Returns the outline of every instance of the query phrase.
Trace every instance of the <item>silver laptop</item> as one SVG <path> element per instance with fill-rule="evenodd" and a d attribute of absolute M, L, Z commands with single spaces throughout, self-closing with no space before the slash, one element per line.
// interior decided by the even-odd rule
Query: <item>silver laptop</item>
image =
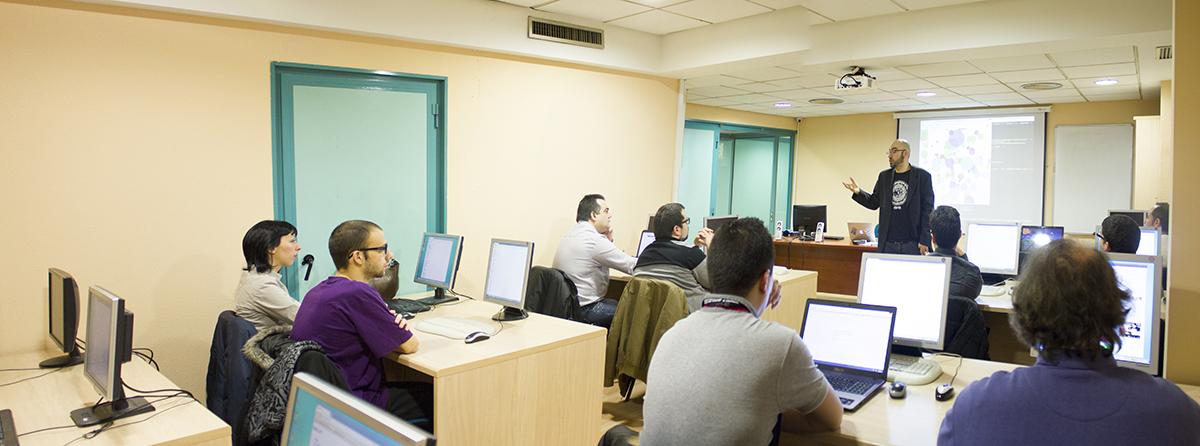
<path fill-rule="evenodd" d="M 811 299 L 807 301 L 801 336 L 812 355 L 814 362 L 827 378 L 845 410 L 853 412 L 879 391 L 886 381 L 896 311 L 895 307 L 880 306 L 845 302 Z"/>
<path fill-rule="evenodd" d="M 852 242 L 857 240 L 868 241 L 871 239 L 869 231 L 870 227 L 870 223 L 848 223 L 848 230 L 849 238 Z"/>

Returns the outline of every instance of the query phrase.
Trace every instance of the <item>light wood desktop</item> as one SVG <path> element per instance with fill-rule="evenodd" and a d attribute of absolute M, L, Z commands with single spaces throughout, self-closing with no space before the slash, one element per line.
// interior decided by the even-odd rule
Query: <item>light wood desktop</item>
<path fill-rule="evenodd" d="M 434 386 L 434 433 L 440 445 L 594 444 L 599 440 L 606 329 L 530 312 L 528 319 L 504 323 L 503 329 L 489 339 L 472 344 L 420 331 L 415 332 L 420 342 L 419 352 L 409 355 L 392 355 L 391 359 L 403 367 L 431 378 Z M 465 299 L 416 315 L 411 324 L 432 317 L 457 317 L 498 326 L 490 317 L 500 310 L 500 305 Z"/>
<path fill-rule="evenodd" d="M 775 279 L 780 282 L 781 290 L 781 301 L 777 307 L 768 309 L 763 316 L 763 319 L 780 323 L 796 330 L 800 330 L 803 320 L 806 300 L 817 295 L 818 273 L 811 271 L 788 270 L 775 275 Z M 621 272 L 613 271 L 610 276 L 608 297 L 615 295 L 614 299 L 618 298 L 631 277 Z"/>
<path fill-rule="evenodd" d="M 72 427 L 41 432 L 19 437 L 21 445 L 64 445 L 99 427 L 76 428 L 68 415 L 70 411 L 94 404 L 100 396 L 84 375 L 84 365 L 80 364 L 27 381 L 0 388 L 0 409 L 12 409 L 17 435 L 45 428 L 71 425 Z M 78 444 L 93 445 L 165 444 L 180 445 L 230 445 L 231 440 L 231 428 L 201 404 L 186 397 L 159 400 L 155 397 L 146 397 L 155 407 L 155 411 L 115 421 L 114 426 L 86 442 L 81 440 Z M 131 386 L 142 390 L 171 389 L 180 387 L 137 357 L 122 366 L 122 379 Z M 0 363 L 6 368 L 36 367 L 40 361 L 57 355 L 50 352 L 8 355 L 0 358 Z M 0 382 L 11 382 L 45 373 L 41 371 L 23 372 L 0 372 Z M 127 389 L 127 397 L 140 395 Z"/>

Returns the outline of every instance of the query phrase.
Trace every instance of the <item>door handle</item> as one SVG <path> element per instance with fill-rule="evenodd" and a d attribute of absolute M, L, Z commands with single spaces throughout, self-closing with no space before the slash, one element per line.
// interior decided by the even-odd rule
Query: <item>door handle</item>
<path fill-rule="evenodd" d="M 315 257 L 311 254 L 306 254 L 302 260 L 301 265 L 307 266 L 304 276 L 305 281 L 309 280 L 310 275 L 315 259 Z"/>

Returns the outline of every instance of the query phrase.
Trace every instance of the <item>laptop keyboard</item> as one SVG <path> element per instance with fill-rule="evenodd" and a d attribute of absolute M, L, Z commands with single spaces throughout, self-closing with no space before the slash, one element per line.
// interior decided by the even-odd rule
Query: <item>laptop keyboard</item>
<path fill-rule="evenodd" d="M 869 383 L 858 379 L 843 375 L 827 375 L 827 378 L 834 389 L 838 391 L 860 395 L 866 393 L 870 387 Z"/>

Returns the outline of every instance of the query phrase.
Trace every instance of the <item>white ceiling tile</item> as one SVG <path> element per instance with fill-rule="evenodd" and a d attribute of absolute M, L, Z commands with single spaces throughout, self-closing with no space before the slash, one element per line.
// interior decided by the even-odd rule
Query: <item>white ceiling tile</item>
<path fill-rule="evenodd" d="M 801 6 L 803 2 L 802 0 L 754 0 L 754 2 L 772 9 L 778 10 L 781 9 L 785 9 L 797 6 Z"/>
<path fill-rule="evenodd" d="M 971 101 L 967 97 L 951 94 L 941 95 L 930 97 L 917 97 L 916 100 L 930 104 L 947 104 L 967 102 Z"/>
<path fill-rule="evenodd" d="M 914 10 L 934 8 L 960 4 L 977 2 L 983 0 L 894 0 L 894 2 L 911 11 Z"/>
<path fill-rule="evenodd" d="M 694 0 L 664 8 L 668 11 L 712 23 L 720 23 L 772 11 L 771 9 L 745 0 Z"/>
<path fill-rule="evenodd" d="M 1130 46 L 1125 47 L 1118 47 L 1066 52 L 1051 53 L 1050 56 L 1061 66 L 1066 67 L 1120 63 L 1131 63 L 1135 61 L 1134 49 Z"/>
<path fill-rule="evenodd" d="M 941 87 L 950 87 L 973 86 L 995 84 L 997 80 L 986 74 L 968 74 L 966 75 L 934 77 L 929 77 L 925 79 Z"/>
<path fill-rule="evenodd" d="M 1132 63 L 1121 63 L 1119 64 L 1093 65 L 1088 66 L 1066 67 L 1062 68 L 1063 72 L 1067 74 L 1070 78 L 1082 78 L 1108 76 L 1114 76 L 1133 75 L 1137 74 L 1136 64 Z"/>
<path fill-rule="evenodd" d="M 836 21 L 841 21 L 873 16 L 883 15 L 904 12 L 904 9 L 889 0 L 858 0 L 852 3 L 848 3 L 843 0 L 802 0 L 800 4 L 811 10 Z"/>
<path fill-rule="evenodd" d="M 741 84 L 734 86 L 737 88 L 758 93 L 774 92 L 776 91 L 785 90 L 785 88 L 770 83 L 762 82 L 752 82 L 754 83 Z"/>
<path fill-rule="evenodd" d="M 836 90 L 834 87 L 830 86 L 831 87 L 815 88 L 811 89 L 820 92 L 828 96 L 839 97 L 852 96 L 857 95 L 874 93 L 880 91 L 877 89 L 868 89 L 864 88 Z"/>
<path fill-rule="evenodd" d="M 896 92 L 896 94 L 906 98 L 910 98 L 918 100 L 923 100 L 927 98 L 918 96 L 915 93 L 922 92 L 932 93 L 936 96 L 930 96 L 932 97 L 954 95 L 953 93 L 947 90 L 938 88 L 927 88 L 929 89 L 912 90 Z"/>
<path fill-rule="evenodd" d="M 1074 96 L 1079 96 L 1080 93 L 1069 85 L 1062 88 L 1051 90 L 1018 90 L 1020 94 L 1031 99 L 1054 98 Z"/>
<path fill-rule="evenodd" d="M 874 77 L 879 81 L 889 81 L 894 80 L 913 79 L 912 75 L 894 68 L 865 68 L 866 73 Z"/>
<path fill-rule="evenodd" d="M 547 3 L 547 0 L 497 0 L 505 3 L 525 7 L 531 7 Z"/>
<path fill-rule="evenodd" d="M 687 79 L 684 80 L 684 86 L 690 89 L 692 88 L 712 86 L 723 85 L 733 85 L 744 82 L 743 80 L 721 75 L 712 75 L 710 76 L 706 76 Z"/>
<path fill-rule="evenodd" d="M 722 107 L 720 106 L 737 105 L 738 102 L 729 100 L 724 98 L 713 98 L 711 99 L 706 99 L 702 100 L 690 101 L 688 102 L 702 105 L 715 106 Z"/>
<path fill-rule="evenodd" d="M 900 69 L 919 77 L 948 76 L 977 73 L 981 72 L 979 69 L 964 61 L 949 62 L 901 66 Z"/>
<path fill-rule="evenodd" d="M 650 10 L 648 7 L 620 0 L 561 0 L 542 6 L 538 6 L 537 10 L 586 18 L 604 22 Z"/>
<path fill-rule="evenodd" d="M 910 99 L 900 99 L 896 100 L 891 100 L 887 101 L 875 102 L 869 103 L 872 104 L 886 106 L 898 106 L 921 105 L 926 105 L 916 100 Z"/>
<path fill-rule="evenodd" d="M 771 95 L 791 100 L 805 100 L 813 98 L 826 97 L 829 95 L 815 90 L 805 89 L 796 89 L 792 90 L 780 91 L 772 92 Z"/>
<path fill-rule="evenodd" d="M 729 76 L 754 81 L 771 81 L 795 77 L 798 73 L 786 69 L 775 67 L 761 67 L 753 69 L 733 72 L 724 74 Z"/>
<path fill-rule="evenodd" d="M 1140 89 L 1135 86 L 1110 86 L 1108 87 L 1078 88 L 1078 91 L 1082 94 L 1088 97 L 1099 95 L 1111 95 L 1116 94 L 1139 93 Z"/>
<path fill-rule="evenodd" d="M 760 103 L 765 102 L 778 101 L 777 97 L 754 93 L 752 94 L 748 94 L 725 97 L 725 99 L 745 104 Z"/>
<path fill-rule="evenodd" d="M 980 59 L 973 59 L 968 61 L 973 65 L 987 72 L 1030 70 L 1048 68 L 1052 68 L 1056 65 L 1043 54 L 1034 54 L 1030 55 L 998 58 Z"/>
<path fill-rule="evenodd" d="M 966 108 L 970 108 L 983 107 L 984 104 L 977 102 L 973 102 L 950 103 L 942 104 L 938 104 L 938 108 L 949 109 Z"/>
<path fill-rule="evenodd" d="M 1056 80 L 1054 81 L 1044 81 L 1038 82 L 1051 82 L 1060 84 L 1062 87 L 1052 90 L 1031 90 L 1023 88 L 1021 86 L 1031 82 L 1017 82 L 1007 83 L 1006 85 L 1013 90 L 1022 93 L 1042 91 L 1060 91 L 1066 89 L 1070 89 L 1074 88 L 1072 83 L 1066 80 Z"/>
<path fill-rule="evenodd" d="M 1127 93 L 1125 94 L 1099 95 L 1092 95 L 1086 96 L 1089 102 L 1124 100 L 1135 100 L 1142 99 L 1138 93 Z"/>
<path fill-rule="evenodd" d="M 938 88 L 937 86 L 923 79 L 917 79 L 908 79 L 888 81 L 879 81 L 875 83 L 876 88 L 888 91 L 899 91 Z"/>
<path fill-rule="evenodd" d="M 649 10 L 649 11 L 611 21 L 610 24 L 654 34 L 662 35 L 707 25 L 705 22 L 659 10 Z"/>
<path fill-rule="evenodd" d="M 1033 104 L 1033 102 L 1027 99 L 1021 98 L 1022 99 L 1002 100 L 989 100 L 979 101 L 989 106 L 998 106 L 1021 105 L 1026 105 Z"/>
<path fill-rule="evenodd" d="M 712 97 L 718 97 L 738 95 L 747 93 L 746 91 L 724 86 L 710 86 L 706 87 L 701 87 L 689 90 L 696 94 Z"/>
<path fill-rule="evenodd" d="M 852 96 L 852 99 L 857 102 L 871 102 L 893 100 L 902 99 L 902 96 L 892 93 L 884 91 L 876 91 L 878 92 Z"/>
<path fill-rule="evenodd" d="M 1035 99 L 1035 102 L 1039 104 L 1048 104 L 1069 103 L 1082 102 L 1086 101 L 1085 97 L 1078 95 L 1074 96 L 1063 97 L 1049 98 L 1041 98 Z"/>
<path fill-rule="evenodd" d="M 980 102 L 987 101 L 1026 99 L 1018 93 L 999 93 L 997 94 L 991 94 L 975 95 L 969 96 L 971 100 L 980 101 Z"/>
<path fill-rule="evenodd" d="M 1061 72 L 1055 68 L 1046 69 L 1017 71 L 991 73 L 991 75 L 1002 82 L 1009 83 L 1017 82 L 1050 81 L 1066 79 Z"/>
<path fill-rule="evenodd" d="M 789 88 L 809 88 L 832 87 L 837 79 L 833 76 L 825 73 L 815 73 L 811 74 L 803 74 L 791 78 L 774 80 L 770 83 Z"/>
<path fill-rule="evenodd" d="M 640 4 L 656 8 L 660 8 L 676 4 L 681 3 L 689 0 L 627 0 Z"/>
<path fill-rule="evenodd" d="M 957 87 L 948 88 L 954 92 L 962 95 L 989 94 L 1011 92 L 1013 90 L 1003 84 L 992 84 L 992 85 Z"/>
<path fill-rule="evenodd" d="M 808 11 L 808 21 L 809 25 L 817 25 L 829 23 L 833 23 L 833 21 L 826 17 L 811 11 Z"/>
<path fill-rule="evenodd" d="M 1125 87 L 1136 87 L 1139 85 L 1137 76 L 1110 76 L 1108 77 L 1096 77 L 1090 78 L 1074 79 L 1071 81 L 1077 88 L 1100 88 Z M 1109 86 L 1096 85 L 1096 81 L 1109 79 L 1116 80 L 1117 84 Z"/>
<path fill-rule="evenodd" d="M 690 102 L 692 101 L 704 99 L 708 99 L 710 97 L 701 95 L 691 94 L 690 93 L 686 95 L 686 100 Z"/>

